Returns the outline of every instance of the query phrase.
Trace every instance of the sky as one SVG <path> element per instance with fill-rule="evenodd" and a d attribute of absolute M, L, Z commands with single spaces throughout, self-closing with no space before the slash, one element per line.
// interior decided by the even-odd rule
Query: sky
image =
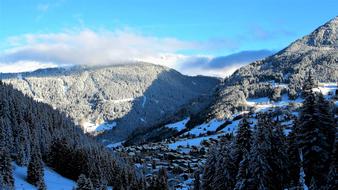
<path fill-rule="evenodd" d="M 295 40 L 309 33 L 319 26 L 338 15 L 338 1 L 334 0 L 227 0 L 160 0 L 41 0 L 0 0 L 0 72 L 10 72 L 14 65 L 17 72 L 37 67 L 48 67 L 72 64 L 84 64 L 88 65 L 126 63 L 134 60 L 152 62 L 168 66 L 190 75 L 201 74 L 206 71 L 197 61 L 208 62 L 220 56 L 225 56 L 244 51 L 259 52 L 266 50 L 272 53 L 282 49 Z M 214 68 L 210 68 L 210 75 L 214 75 Z M 228 69 L 223 67 L 223 71 Z M 187 63 L 190 67 L 186 68 Z"/>

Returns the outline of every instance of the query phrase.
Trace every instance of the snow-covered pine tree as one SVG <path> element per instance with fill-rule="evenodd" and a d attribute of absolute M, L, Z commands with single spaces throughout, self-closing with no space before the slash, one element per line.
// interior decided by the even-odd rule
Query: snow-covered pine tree
<path fill-rule="evenodd" d="M 212 146 L 210 150 L 207 158 L 202 177 L 202 189 L 205 190 L 213 190 L 213 185 L 212 187 L 213 180 L 215 176 L 216 167 L 218 151 L 216 146 Z"/>
<path fill-rule="evenodd" d="M 250 156 L 250 161 L 249 166 L 250 173 L 252 173 L 252 186 L 253 189 L 274 189 L 275 184 L 273 184 L 272 175 L 273 171 L 269 162 L 269 157 L 271 149 L 271 145 L 272 133 L 271 126 L 267 125 L 269 122 L 269 118 L 265 115 L 261 115 L 258 119 L 257 127 L 254 133 L 253 141 L 253 145 L 251 149 Z"/>
<path fill-rule="evenodd" d="M 250 152 L 251 142 L 252 133 L 250 127 L 250 123 L 247 115 L 245 115 L 238 126 L 238 130 L 236 135 L 235 138 L 235 143 L 233 151 L 233 157 L 235 161 L 235 166 L 238 167 L 240 162 L 243 158 L 244 153 L 246 152 Z"/>
<path fill-rule="evenodd" d="M 330 155 L 332 151 L 333 147 L 333 142 L 335 131 L 335 125 L 334 120 L 332 114 L 329 109 L 330 107 L 321 94 L 317 95 L 310 91 L 305 98 L 300 116 L 299 123 L 299 129 L 298 138 L 297 142 L 299 147 L 302 151 L 304 156 L 304 170 L 306 174 L 306 184 L 318 187 L 322 187 L 326 183 L 326 179 L 330 162 Z"/>
<path fill-rule="evenodd" d="M 288 177 L 287 181 L 288 187 L 295 187 L 299 186 L 299 182 L 298 178 L 299 178 L 300 165 L 299 150 L 297 142 L 297 138 L 296 136 L 298 133 L 298 126 L 297 121 L 295 121 L 291 131 L 287 137 L 287 149 L 288 159 L 289 161 L 287 167 L 288 168 L 287 170 L 289 174 Z"/>
<path fill-rule="evenodd" d="M 27 174 L 27 181 L 31 184 L 35 186 L 40 190 L 45 190 L 46 188 L 44 181 L 44 173 L 43 164 L 39 148 L 38 147 L 35 143 L 32 148 L 31 157 L 28 165 Z"/>
<path fill-rule="evenodd" d="M 338 135 L 337 126 L 336 128 L 336 133 L 335 137 L 334 146 L 331 156 L 331 162 L 328 175 L 327 177 L 326 184 L 324 188 L 324 190 L 334 190 L 338 189 L 338 180 L 337 176 L 338 176 L 337 170 L 338 164 L 337 159 L 338 141 Z"/>
<path fill-rule="evenodd" d="M 212 187 L 213 185 L 214 189 L 220 189 L 229 190 L 234 188 L 236 178 L 237 170 L 237 169 L 235 165 L 235 161 L 232 156 L 231 151 L 233 149 L 233 145 L 232 141 L 226 141 L 223 145 L 223 142 L 220 147 L 219 154 L 217 155 L 217 159 L 215 175 L 213 179 Z"/>
<path fill-rule="evenodd" d="M 89 177 L 88 179 L 84 174 L 81 174 L 78 179 L 77 181 L 77 185 L 75 189 L 76 190 L 95 190 Z"/>
<path fill-rule="evenodd" d="M 12 137 L 7 135 L 7 133 L 10 130 L 8 125 L 5 125 L 5 124 L 1 115 L 0 117 L 0 189 L 9 190 L 14 189 L 14 180 L 13 176 L 11 155 L 9 150 L 8 148 L 8 144 L 11 140 L 7 139 Z"/>
<path fill-rule="evenodd" d="M 234 189 L 235 190 L 245 190 L 250 189 L 251 181 L 249 180 L 253 178 L 252 177 L 249 172 L 249 153 L 247 152 L 243 152 L 243 157 L 239 164 L 239 166 L 236 178 L 236 183 Z"/>
<path fill-rule="evenodd" d="M 6 190 L 10 190 L 14 189 L 14 181 L 12 167 L 11 159 L 10 154 L 7 147 L 4 145 L 3 141 L 0 141 L 0 182 L 0 189 Z"/>
<path fill-rule="evenodd" d="M 304 98 L 308 96 L 308 95 L 313 93 L 312 90 L 314 88 L 317 86 L 313 76 L 311 73 L 312 72 L 309 72 L 307 77 L 308 78 L 304 80 L 302 90 L 302 97 L 304 97 Z"/>
<path fill-rule="evenodd" d="M 269 161 L 273 172 L 272 177 L 274 185 L 276 189 L 283 189 L 287 186 L 288 176 L 289 176 L 288 167 L 289 163 L 287 151 L 287 145 L 286 138 L 284 134 L 282 126 L 277 122 L 270 122 L 270 126 L 271 124 L 273 128 L 273 135 L 271 141 L 271 150 L 269 158 Z"/>
<path fill-rule="evenodd" d="M 16 163 L 20 166 L 26 166 L 28 163 L 30 155 L 30 145 L 29 136 L 30 138 L 29 128 L 26 123 L 27 122 L 21 121 L 20 125 L 19 123 L 19 127 L 17 130 L 16 144 L 15 142 L 17 148 Z"/>

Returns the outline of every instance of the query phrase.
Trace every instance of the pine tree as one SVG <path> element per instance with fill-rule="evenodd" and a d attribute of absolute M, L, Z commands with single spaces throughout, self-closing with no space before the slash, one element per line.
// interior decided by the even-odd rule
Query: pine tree
<path fill-rule="evenodd" d="M 312 94 L 312 89 L 316 87 L 316 83 L 310 71 L 308 74 L 308 75 L 307 79 L 303 82 L 302 93 L 302 97 L 304 97 L 304 98 L 308 96 L 310 94 Z"/>
<path fill-rule="evenodd" d="M 201 190 L 200 177 L 199 171 L 196 171 L 194 174 L 194 185 L 193 190 Z"/>
<path fill-rule="evenodd" d="M 284 134 L 282 126 L 277 123 L 279 122 L 272 122 L 273 129 L 273 135 L 271 141 L 271 150 L 269 158 L 269 161 L 273 172 L 272 174 L 274 186 L 277 189 L 284 189 L 287 185 L 288 178 L 289 174 L 288 169 L 289 162 L 287 152 L 287 145 L 286 138 Z"/>
<path fill-rule="evenodd" d="M 31 157 L 28 165 L 27 174 L 27 181 L 31 184 L 37 186 L 39 190 L 45 190 L 46 188 L 44 181 L 43 163 L 41 157 L 41 155 L 37 146 L 38 145 L 34 145 L 34 146 L 32 149 Z"/>
<path fill-rule="evenodd" d="M 10 126 L 5 126 L 2 117 L 0 117 L 0 185 L 1 189 L 10 190 L 10 189 L 14 189 L 14 181 L 12 167 L 12 161 L 10 156 L 10 152 L 8 148 L 8 144 L 7 143 L 11 140 L 8 140 L 9 136 L 7 136 L 6 132 L 10 129 L 6 128 Z"/>
<path fill-rule="evenodd" d="M 236 178 L 236 182 L 234 190 L 245 190 L 250 189 L 250 183 L 251 183 L 250 179 L 252 179 L 252 177 L 249 172 L 249 156 L 248 152 L 244 152 L 243 157 L 243 158 L 239 164 L 238 172 Z"/>
<path fill-rule="evenodd" d="M 243 158 L 244 153 L 250 151 L 251 143 L 251 138 L 252 134 L 251 133 L 250 124 L 247 116 L 244 116 L 241 122 L 238 127 L 238 131 L 235 138 L 235 145 L 233 153 L 233 155 L 235 162 L 236 167 L 238 167 L 240 162 Z"/>
<path fill-rule="evenodd" d="M 326 184 L 324 188 L 324 190 L 334 190 L 338 189 L 338 180 L 337 176 L 338 176 L 337 170 L 338 162 L 337 164 L 337 159 L 338 141 L 338 132 L 336 127 L 336 133 L 335 137 L 334 148 L 331 155 L 331 162 L 328 175 L 327 177 Z"/>
<path fill-rule="evenodd" d="M 330 155 L 332 151 L 333 147 L 333 143 L 335 131 L 335 127 L 333 116 L 330 112 L 328 104 L 321 95 L 316 96 L 315 94 L 310 91 L 304 101 L 299 121 L 298 144 L 302 151 L 304 156 L 304 170 L 306 174 L 306 184 L 310 184 L 315 185 L 319 187 L 325 184 L 327 174 L 330 162 Z"/>
<path fill-rule="evenodd" d="M 2 145 L 4 143 L 0 142 L 0 181 L 0 189 L 9 190 L 14 189 L 14 181 L 12 169 L 12 165 L 10 155 L 8 149 Z"/>
<path fill-rule="evenodd" d="M 249 180 L 252 180 L 252 189 L 274 189 L 275 184 L 273 184 L 272 173 L 273 173 L 272 168 L 269 161 L 269 157 L 271 150 L 271 145 L 272 133 L 271 126 L 267 125 L 269 122 L 269 118 L 265 115 L 259 117 L 258 124 L 254 134 L 253 146 L 252 146 L 250 154 L 250 173 L 252 174 L 252 178 Z"/>
<path fill-rule="evenodd" d="M 225 189 L 223 190 L 229 189 L 229 190 L 234 188 L 237 171 L 237 169 L 235 165 L 235 162 L 232 156 L 231 151 L 233 147 L 231 141 L 227 142 L 226 142 L 220 146 L 220 150 L 218 155 L 217 156 L 217 160 L 215 174 L 212 185 L 215 189 Z"/>
<path fill-rule="evenodd" d="M 217 161 L 218 151 L 216 146 L 212 146 L 210 150 L 207 158 L 202 177 L 202 189 L 205 190 L 213 190 L 213 185 L 212 187 L 213 180 L 215 176 L 216 166 Z"/>
<path fill-rule="evenodd" d="M 95 190 L 89 177 L 88 179 L 85 175 L 81 174 L 78 179 L 77 181 L 77 185 L 75 189 L 76 190 Z"/>
<path fill-rule="evenodd" d="M 165 168 L 161 168 L 159 171 L 158 179 L 159 189 L 163 189 L 164 190 L 168 189 L 168 177 L 167 170 Z"/>

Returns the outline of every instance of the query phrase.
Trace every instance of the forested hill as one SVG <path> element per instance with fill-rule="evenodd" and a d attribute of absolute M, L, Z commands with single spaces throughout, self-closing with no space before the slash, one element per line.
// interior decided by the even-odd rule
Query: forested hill
<path fill-rule="evenodd" d="M 232 75 L 224 81 L 224 83 L 220 86 L 213 104 L 203 115 L 208 115 L 209 120 L 215 118 L 226 118 L 245 109 L 245 99 L 249 98 L 269 96 L 275 92 L 284 90 L 280 88 L 275 88 L 275 84 L 285 84 L 287 87 L 286 91 L 291 98 L 297 98 L 300 92 L 304 81 L 307 77 L 308 73 L 312 73 L 315 80 L 325 83 L 330 82 L 338 82 L 338 16 L 331 20 L 316 29 L 311 33 L 297 40 L 281 51 L 263 60 L 252 63 L 239 69 Z"/>
<path fill-rule="evenodd" d="M 14 183 L 13 184 L 12 166 L 13 162 L 20 166 L 28 166 L 27 181 L 41 189 L 45 189 L 43 174 L 43 165 L 47 165 L 65 177 L 75 180 L 82 174 L 91 180 L 95 188 L 100 188 L 107 185 L 112 186 L 116 189 L 127 188 L 132 186 L 137 188 L 140 183 L 134 172 L 133 168 L 129 167 L 126 162 L 106 149 L 88 136 L 84 135 L 81 129 L 74 125 L 72 121 L 63 114 L 55 110 L 50 106 L 46 104 L 34 101 L 34 100 L 0 81 L 0 185 L 0 189 L 13 189 Z"/>

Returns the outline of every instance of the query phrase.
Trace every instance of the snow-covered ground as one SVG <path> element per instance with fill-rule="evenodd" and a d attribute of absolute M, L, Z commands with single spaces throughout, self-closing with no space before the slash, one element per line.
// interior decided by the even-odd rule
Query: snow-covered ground
<path fill-rule="evenodd" d="M 329 96 L 329 97 L 333 95 L 338 88 L 337 85 L 337 83 L 319 83 L 318 87 L 313 89 L 313 91 L 317 92 L 321 92 L 324 96 Z"/>
<path fill-rule="evenodd" d="M 165 127 L 177 130 L 178 131 L 179 131 L 183 130 L 190 119 L 189 117 L 181 121 L 174 123 L 165 125 Z"/>
<path fill-rule="evenodd" d="M 113 148 L 122 146 L 122 143 L 125 141 L 120 141 L 122 142 L 112 143 L 106 146 L 108 148 Z"/>
<path fill-rule="evenodd" d="M 134 98 L 125 98 L 125 99 L 111 100 L 112 103 L 116 103 L 117 105 L 117 103 L 130 102 L 134 101 Z"/>
<path fill-rule="evenodd" d="M 212 139 L 210 138 L 216 139 L 223 134 L 217 134 L 215 135 L 208 136 L 195 138 L 189 139 L 183 139 L 170 144 L 168 144 L 168 146 L 171 150 L 172 149 L 176 150 L 178 147 L 179 146 L 185 147 L 190 146 L 198 146 L 196 147 L 200 146 L 200 145 L 202 141 Z"/>
<path fill-rule="evenodd" d="M 223 124 L 226 121 L 222 120 L 213 119 L 207 123 L 204 123 L 195 127 L 189 131 L 184 134 L 189 134 L 187 133 L 194 135 L 199 136 L 199 135 L 207 133 L 207 131 L 212 131 L 212 132 L 216 131 L 217 128 Z"/>
<path fill-rule="evenodd" d="M 237 121 L 232 121 L 232 123 L 228 125 L 220 131 L 223 131 L 221 132 L 228 133 L 233 133 L 235 132 L 237 127 L 241 120 L 235 120 Z"/>
<path fill-rule="evenodd" d="M 73 181 L 63 177 L 46 166 L 44 169 L 44 175 L 45 183 L 47 187 L 48 190 L 72 190 L 76 185 L 77 184 Z M 15 188 L 17 190 L 35 190 L 38 189 L 27 182 L 26 181 L 27 171 L 27 167 L 20 167 L 15 164 L 14 165 L 14 172 Z"/>
<path fill-rule="evenodd" d="M 106 130 L 110 130 L 117 126 L 117 123 L 115 122 L 104 122 L 100 124 L 96 124 L 91 122 L 84 122 L 83 124 L 82 122 L 82 127 L 83 127 L 85 132 L 87 133 L 102 132 Z"/>
<path fill-rule="evenodd" d="M 271 101 L 268 97 L 256 98 L 250 98 L 246 100 L 246 104 L 250 106 L 255 108 L 255 112 L 264 112 L 276 107 L 281 107 L 289 105 L 291 103 L 299 103 L 303 102 L 303 100 L 302 98 L 298 98 L 295 100 L 290 100 L 287 94 L 283 94 L 280 101 L 274 102 L 276 101 Z"/>

